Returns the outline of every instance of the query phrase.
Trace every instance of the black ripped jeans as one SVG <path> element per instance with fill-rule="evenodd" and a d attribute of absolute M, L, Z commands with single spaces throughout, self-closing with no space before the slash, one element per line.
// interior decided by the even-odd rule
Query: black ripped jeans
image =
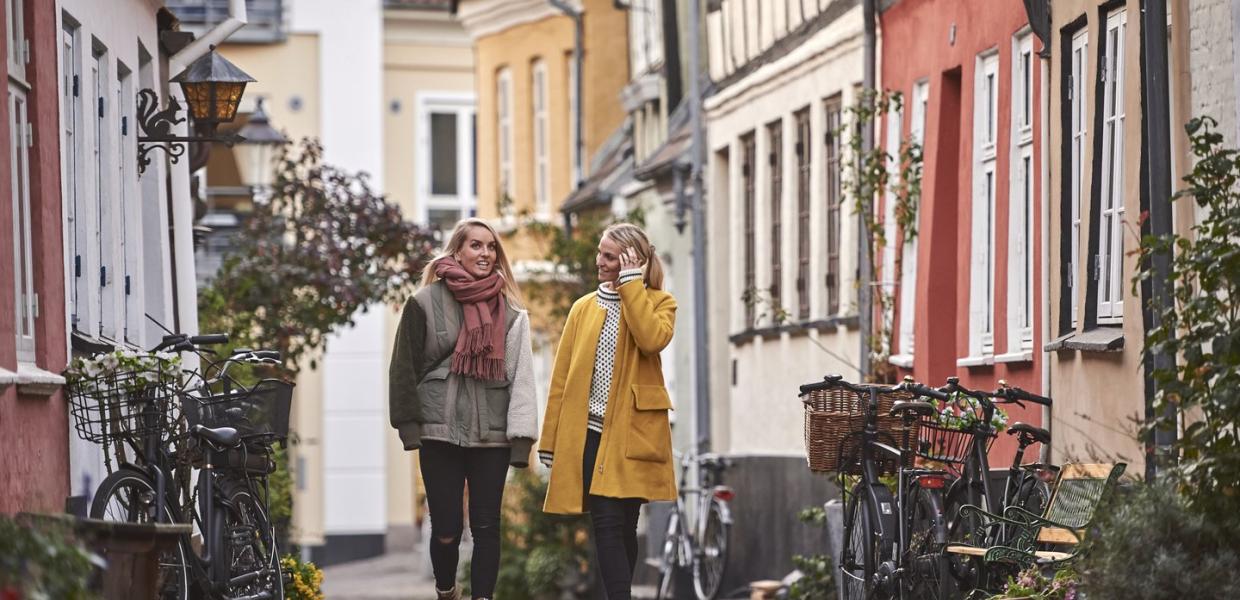
<path fill-rule="evenodd" d="M 474 545 L 471 567 L 471 590 L 474 598 L 489 598 L 493 595 L 499 565 L 501 504 L 510 458 L 510 448 L 468 448 L 444 442 L 427 440 L 423 443 L 420 453 L 420 463 L 428 501 L 431 523 L 430 555 L 437 588 L 446 591 L 455 585 L 463 523 L 464 489 L 467 481 L 469 490 L 469 522 Z"/>
<path fill-rule="evenodd" d="M 642 500 L 635 498 L 614 498 L 593 495 L 589 493 L 602 434 L 588 429 L 583 456 L 583 492 L 591 517 L 594 533 L 597 562 L 608 600 L 630 600 L 632 580 L 638 551 L 637 526 Z"/>

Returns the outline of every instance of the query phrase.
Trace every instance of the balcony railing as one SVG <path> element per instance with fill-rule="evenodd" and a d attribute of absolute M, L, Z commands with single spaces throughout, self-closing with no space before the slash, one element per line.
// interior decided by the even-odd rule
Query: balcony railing
<path fill-rule="evenodd" d="M 281 0 L 246 0 L 248 24 L 229 38 L 228 42 L 243 43 L 274 43 L 286 40 L 285 13 L 285 2 Z M 182 30 L 200 35 L 211 27 L 225 20 L 228 16 L 229 0 L 166 0 L 166 6 L 180 20 Z"/>

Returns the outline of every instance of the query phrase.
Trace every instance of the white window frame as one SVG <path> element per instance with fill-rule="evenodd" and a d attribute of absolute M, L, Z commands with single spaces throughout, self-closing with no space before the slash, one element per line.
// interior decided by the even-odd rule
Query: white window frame
<path fill-rule="evenodd" d="M 1127 15 L 1124 8 L 1108 14 L 1104 36 L 1105 67 L 1100 79 L 1103 86 L 1103 136 L 1101 166 L 1102 191 L 1100 221 L 1097 227 L 1099 250 L 1095 265 L 1095 277 L 1097 281 L 1097 323 L 1102 324 L 1122 323 L 1123 295 L 1122 267 L 1123 263 L 1123 241 L 1124 191 L 1123 178 L 1125 105 L 1124 89 L 1125 51 Z"/>
<path fill-rule="evenodd" d="M 531 64 L 531 99 L 534 148 L 535 215 L 540 219 L 549 221 L 551 217 L 550 164 L 550 131 L 548 103 L 548 74 L 545 61 L 539 57 Z"/>
<path fill-rule="evenodd" d="M 1008 219 L 1007 312 L 1007 352 L 1000 360 L 1008 361 L 1031 360 L 1033 343 L 1033 211 L 1035 176 L 1033 154 L 1034 82 L 1033 69 L 1032 33 L 1026 28 L 1012 39 L 1012 73 L 1011 137 Z"/>
<path fill-rule="evenodd" d="M 117 203 L 112 200 L 118 192 L 115 186 L 113 166 L 116 159 L 112 128 L 117 121 L 114 117 L 110 55 L 107 48 L 96 42 L 92 52 L 91 93 L 94 141 L 95 191 L 95 238 L 98 255 L 98 272 L 87 273 L 88 278 L 98 276 L 94 281 L 97 287 L 98 331 L 100 337 L 110 341 L 119 341 L 122 333 L 119 322 L 120 304 L 118 294 L 116 258 L 119 254 Z"/>
<path fill-rule="evenodd" d="M 515 190 L 513 156 L 515 140 L 513 133 L 513 99 L 512 72 L 507 66 L 498 71 L 496 82 L 496 91 L 498 172 L 499 180 L 498 184 L 499 202 L 505 194 L 509 200 L 515 202 Z M 501 206 L 501 217 L 513 216 L 505 213 Z M 515 210 L 515 206 L 510 205 L 509 210 Z"/>
<path fill-rule="evenodd" d="M 974 366 L 993 363 L 994 343 L 995 249 L 995 222 L 998 102 L 1000 82 L 998 52 L 993 50 L 977 56 L 975 71 L 973 192 L 972 197 L 970 289 L 970 339 L 969 356 L 958 360 L 958 366 Z"/>
<path fill-rule="evenodd" d="M 901 252 L 902 256 L 902 269 L 899 294 L 900 316 L 896 331 L 898 336 L 898 354 L 891 358 L 892 363 L 905 368 L 912 368 L 915 349 L 916 293 L 918 250 L 919 235 L 909 239 L 904 239 Z M 909 133 L 911 140 L 924 147 L 925 139 L 925 129 L 930 91 L 929 79 L 921 79 L 914 84 L 910 97 L 911 116 Z"/>
<path fill-rule="evenodd" d="M 1077 327 L 1079 317 L 1082 248 L 1081 244 L 1082 212 L 1084 193 L 1085 158 L 1087 150 L 1088 126 L 1088 30 L 1083 29 L 1073 36 L 1069 88 L 1069 108 L 1071 121 L 1070 148 L 1071 153 L 1069 206 L 1070 210 L 1070 246 L 1068 290 L 1061 292 L 1070 294 L 1071 326 Z"/>
<path fill-rule="evenodd" d="M 141 222 L 141 196 L 137 187 L 136 158 L 136 137 L 134 113 L 136 93 L 134 89 L 135 71 L 117 61 L 117 100 L 114 113 L 114 132 L 117 141 L 115 159 L 117 163 L 119 216 L 120 228 L 119 241 L 123 272 L 117 292 L 122 296 L 122 315 L 123 341 L 139 347 L 143 345 L 146 320 L 144 316 L 145 308 L 142 271 L 143 241 Z"/>
<path fill-rule="evenodd" d="M 33 268 L 33 247 L 31 222 L 30 171 L 29 150 L 33 140 L 33 131 L 29 116 L 28 88 L 16 78 L 10 78 L 8 84 L 8 101 L 10 136 L 11 198 L 12 202 L 15 318 L 15 339 L 18 361 L 33 364 L 36 360 L 36 320 L 38 316 L 38 296 L 34 287 Z"/>
<path fill-rule="evenodd" d="M 6 7 L 6 45 L 8 57 L 8 65 L 9 79 L 18 81 L 28 92 L 30 87 L 27 80 L 26 66 L 29 60 L 29 41 L 25 36 L 24 0 L 4 0 Z"/>
<path fill-rule="evenodd" d="M 419 222 L 429 223 L 430 210 L 457 210 L 461 218 L 472 216 L 477 212 L 477 199 L 475 185 L 474 125 L 476 114 L 476 95 L 467 93 L 439 92 L 422 92 L 415 95 L 418 151 L 416 167 L 418 200 L 416 209 Z M 431 128 L 432 117 L 437 114 L 452 114 L 456 115 L 457 155 L 457 195 L 439 195 L 433 193 L 432 174 L 433 139 Z"/>

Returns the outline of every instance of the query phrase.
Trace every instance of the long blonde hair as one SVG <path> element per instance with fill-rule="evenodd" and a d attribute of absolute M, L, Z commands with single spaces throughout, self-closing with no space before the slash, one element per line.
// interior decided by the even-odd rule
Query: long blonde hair
<path fill-rule="evenodd" d="M 623 248 L 628 247 L 634 248 L 640 257 L 646 264 L 644 280 L 648 288 L 662 290 L 664 275 L 664 270 L 661 260 L 650 242 L 646 232 L 639 227 L 630 223 L 617 223 L 610 226 L 603 232 L 602 237 L 611 239 Z"/>
<path fill-rule="evenodd" d="M 443 249 L 424 267 L 419 289 L 426 287 L 439 280 L 435 267 L 438 262 L 446 258 L 453 257 L 464 245 L 468 231 L 473 227 L 482 227 L 492 234 L 496 244 L 496 260 L 495 264 L 504 283 L 503 292 L 510 304 L 517 308 L 524 308 L 524 300 L 514 276 L 500 236 L 490 224 L 482 219 L 471 217 L 458 221 Z"/>

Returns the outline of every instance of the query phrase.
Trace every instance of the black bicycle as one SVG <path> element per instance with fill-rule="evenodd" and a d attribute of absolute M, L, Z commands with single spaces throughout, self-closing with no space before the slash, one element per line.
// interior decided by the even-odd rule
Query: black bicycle
<path fill-rule="evenodd" d="M 1001 496 L 993 487 L 988 452 L 998 434 L 995 416 L 1000 404 L 1014 404 L 1024 407 L 1024 401 L 1050 407 L 1052 399 L 1009 386 L 1002 379 L 994 392 L 970 389 L 960 384 L 958 377 L 951 377 L 940 390 L 952 398 L 943 408 L 968 418 L 965 425 L 957 428 L 943 427 L 941 417 L 938 426 L 946 430 L 938 439 L 938 444 L 928 450 L 929 457 L 944 464 L 956 477 L 946 495 L 945 505 L 949 542 L 985 547 L 1000 543 L 1011 533 L 1003 528 L 984 530 L 976 513 L 961 514 L 960 508 L 970 504 L 1000 515 L 1007 507 L 1016 506 L 1039 515 L 1051 497 L 1049 483 L 1059 471 L 1057 466 L 1039 462 L 1023 464 L 1024 454 L 1035 443 L 1048 444 L 1052 438 L 1048 430 L 1020 422 L 1007 426 L 1006 433 L 1017 438 L 1017 450 L 1007 471 Z M 975 563 L 966 556 L 948 554 L 945 558 L 951 574 L 963 589 L 973 589 L 978 583 L 979 572 Z M 923 421 L 923 429 L 934 426 Z"/>
<path fill-rule="evenodd" d="M 859 427 L 841 440 L 839 473 L 845 500 L 843 547 L 838 567 L 846 599 L 939 599 L 943 583 L 941 552 L 946 540 L 946 526 L 942 516 L 942 490 L 945 485 L 945 471 L 914 467 L 919 420 L 936 412 L 933 404 L 917 399 L 923 397 L 947 399 L 944 393 L 908 380 L 896 386 L 848 383 L 835 374 L 821 382 L 800 386 L 801 397 L 822 390 L 844 395 L 843 404 L 853 403 L 861 411 Z M 883 476 L 895 474 L 895 494 L 884 481 Z"/>
<path fill-rule="evenodd" d="M 267 476 L 274 471 L 271 449 L 286 438 L 293 385 L 280 380 L 265 379 L 252 386 L 242 385 L 227 374 L 230 365 L 278 365 L 278 352 L 238 350 L 223 360 L 208 363 L 201 373 L 180 373 L 168 353 L 195 352 L 205 357 L 203 346 L 228 342 L 224 335 L 191 336 L 170 334 L 148 355 L 137 355 L 101 379 L 85 379 L 70 385 L 70 403 L 80 437 L 104 445 L 106 457 L 115 449 L 121 463 L 103 479 L 90 506 L 91 518 L 144 523 L 188 523 L 196 529 L 160 558 L 159 598 L 185 600 L 200 592 L 209 598 L 254 600 L 283 598 L 283 583 L 275 530 L 267 514 Z M 198 469 L 197 486 L 190 486 L 191 469 Z"/>

